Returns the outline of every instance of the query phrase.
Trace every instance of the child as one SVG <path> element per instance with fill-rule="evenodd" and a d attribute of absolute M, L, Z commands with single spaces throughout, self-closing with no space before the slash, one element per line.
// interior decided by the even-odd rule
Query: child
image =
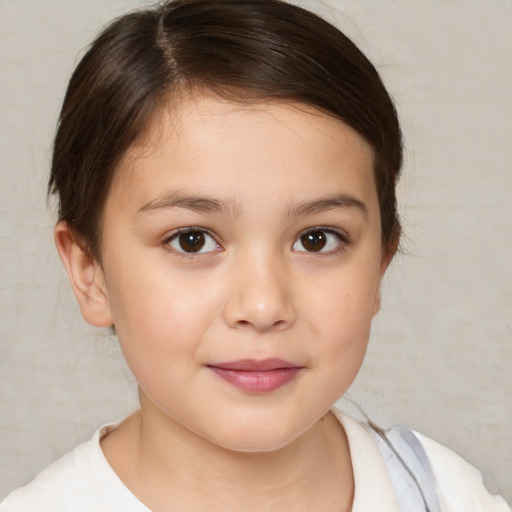
<path fill-rule="evenodd" d="M 124 355 L 139 385 L 140 409 L 124 421 L 101 428 L 94 437 L 41 473 L 31 484 L 14 492 L 0 504 L 0 511 L 292 510 L 322 511 L 509 510 L 502 498 L 487 493 L 478 472 L 453 453 L 421 435 L 399 428 L 387 434 L 356 422 L 331 408 L 356 377 L 365 353 L 372 318 L 380 308 L 380 282 L 398 247 L 400 232 L 395 193 L 402 155 L 400 130 L 394 106 L 373 66 L 343 34 L 311 13 L 277 0 L 179 0 L 155 9 L 125 16 L 106 28 L 77 67 L 68 87 L 55 142 L 50 189 L 59 198 L 59 221 L 55 229 L 56 244 L 85 320 L 98 327 L 115 326 Z"/>

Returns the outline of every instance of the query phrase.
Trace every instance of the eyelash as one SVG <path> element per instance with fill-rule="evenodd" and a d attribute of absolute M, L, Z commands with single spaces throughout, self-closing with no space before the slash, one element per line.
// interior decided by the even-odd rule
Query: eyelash
<path fill-rule="evenodd" d="M 333 254 L 344 251 L 350 242 L 348 235 L 344 232 L 330 226 L 314 226 L 299 233 L 292 245 L 292 249 L 296 252 L 302 252 L 307 254 L 324 255 Z M 192 258 L 198 255 L 211 253 L 216 251 L 212 250 L 200 252 L 203 247 L 202 245 L 197 252 L 180 250 L 171 247 L 171 243 L 181 235 L 189 233 L 198 233 L 208 236 L 216 245 L 216 249 L 223 248 L 217 241 L 215 236 L 208 230 L 204 228 L 193 226 L 178 229 L 168 236 L 163 239 L 162 244 L 175 254 L 185 258 Z M 297 243 L 302 243 L 301 239 L 309 234 L 324 233 L 329 235 L 333 235 L 337 238 L 339 243 L 337 247 L 326 251 L 322 251 L 323 247 L 318 251 L 298 250 L 294 248 Z"/>
<path fill-rule="evenodd" d="M 178 229 L 162 240 L 162 245 L 164 246 L 171 252 L 185 258 L 191 258 L 196 257 L 201 254 L 205 254 L 216 251 L 196 252 L 192 252 L 182 251 L 175 249 L 170 245 L 174 240 L 178 239 L 180 235 L 191 233 L 197 233 L 205 235 L 212 239 L 215 244 L 217 250 L 222 247 L 217 241 L 215 236 L 208 230 L 202 227 L 190 226 L 191 227 L 182 228 Z M 200 247 L 199 250 L 200 251 L 202 247 Z"/>
<path fill-rule="evenodd" d="M 324 233 L 335 236 L 338 240 L 338 246 L 333 249 L 325 251 L 305 251 L 299 250 L 295 252 L 304 252 L 309 255 L 330 255 L 345 251 L 350 242 L 350 240 L 346 232 L 340 230 L 331 226 L 314 226 L 303 231 L 298 235 L 292 246 L 292 248 L 301 241 L 301 239 L 309 234 L 316 233 Z"/>

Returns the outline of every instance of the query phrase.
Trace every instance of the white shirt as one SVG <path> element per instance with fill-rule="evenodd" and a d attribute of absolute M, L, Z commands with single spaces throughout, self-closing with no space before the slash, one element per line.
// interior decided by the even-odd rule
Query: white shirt
<path fill-rule="evenodd" d="M 117 425 L 111 424 L 100 428 L 90 441 L 82 444 L 41 472 L 30 484 L 14 491 L 0 505 L 0 512 L 151 512 L 148 508 L 135 497 L 119 478 L 108 463 L 100 446 L 100 439 Z M 417 434 L 428 456 L 435 478 L 442 512 L 511 512 L 503 498 L 490 494 L 484 487 L 480 473 L 455 453 L 427 438 Z M 355 494 L 352 512 L 399 512 L 390 477 L 378 448 L 368 431 L 361 425 L 346 415 L 334 410 L 336 416 L 345 430 L 348 439 L 355 481 Z"/>

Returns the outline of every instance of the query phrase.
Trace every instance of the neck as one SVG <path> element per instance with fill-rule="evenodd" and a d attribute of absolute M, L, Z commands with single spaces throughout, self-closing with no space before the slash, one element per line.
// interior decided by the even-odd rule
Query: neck
<path fill-rule="evenodd" d="M 354 486 L 348 444 L 344 431 L 335 418 L 328 413 L 292 442 L 280 449 L 268 452 L 250 453 L 231 450 L 206 440 L 176 422 L 153 404 L 146 403 L 147 397 L 141 396 L 141 410 L 127 420 L 102 441 L 102 447 L 111 465 L 130 490 L 152 510 L 167 510 L 172 502 L 173 509 L 186 510 L 262 511 L 269 510 L 316 510 L 320 502 L 322 511 L 337 511 L 350 510 Z"/>

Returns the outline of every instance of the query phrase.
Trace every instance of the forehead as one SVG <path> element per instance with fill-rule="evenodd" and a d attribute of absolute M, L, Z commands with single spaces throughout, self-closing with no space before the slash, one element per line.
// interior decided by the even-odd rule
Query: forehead
<path fill-rule="evenodd" d="M 110 195 L 130 195 L 130 190 L 140 196 L 146 194 L 146 200 L 159 193 L 160 187 L 188 188 L 193 187 L 209 194 L 224 195 L 223 184 L 235 185 L 234 195 L 245 190 L 263 194 L 267 197 L 278 195 L 280 199 L 285 195 L 293 198 L 295 192 L 303 195 L 308 193 L 300 184 L 309 180 L 309 193 L 315 194 L 314 188 L 325 190 L 339 185 L 343 180 L 346 187 L 355 187 L 367 199 L 375 194 L 372 150 L 362 137 L 340 120 L 304 104 L 288 102 L 263 102 L 239 103 L 205 95 L 195 95 L 168 102 L 157 112 L 144 136 L 129 149 L 115 173 Z"/>

